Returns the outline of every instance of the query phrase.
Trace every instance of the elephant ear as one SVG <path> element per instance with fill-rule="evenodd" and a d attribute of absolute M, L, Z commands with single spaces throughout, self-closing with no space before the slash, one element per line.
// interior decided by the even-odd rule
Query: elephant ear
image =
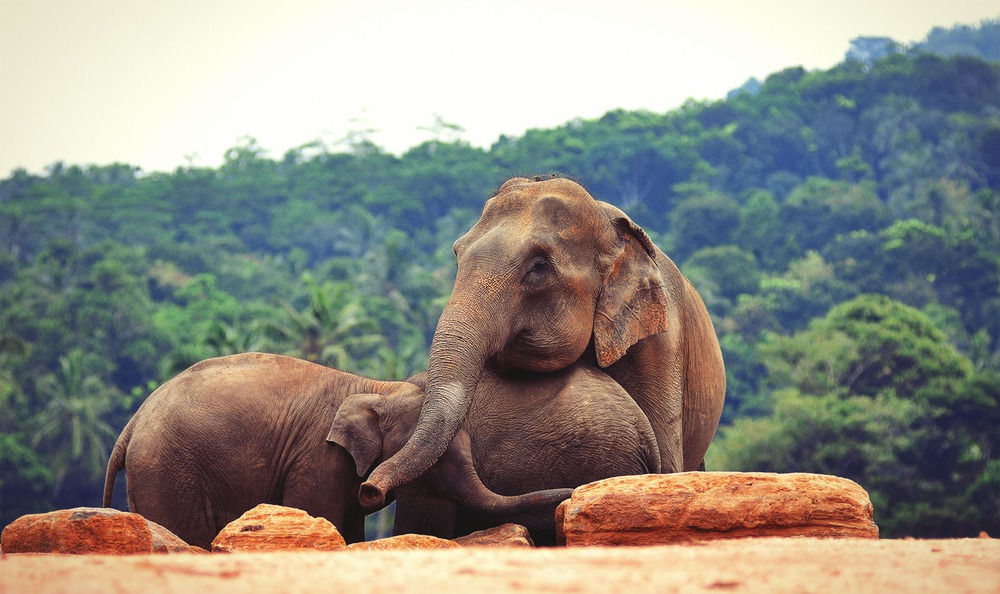
<path fill-rule="evenodd" d="M 604 368 L 619 360 L 631 346 L 649 336 L 667 330 L 668 308 L 667 296 L 661 274 L 655 260 L 656 248 L 644 230 L 633 222 L 620 210 L 606 203 L 600 203 L 608 214 L 616 237 L 609 255 L 609 263 L 601 294 L 598 300 L 594 324 L 594 341 L 598 364 Z"/>
<path fill-rule="evenodd" d="M 382 457 L 383 442 L 376 405 L 382 397 L 377 394 L 355 394 L 347 398 L 338 410 L 326 439 L 328 443 L 339 445 L 348 451 L 354 460 L 358 477 L 365 477 L 373 465 Z"/>

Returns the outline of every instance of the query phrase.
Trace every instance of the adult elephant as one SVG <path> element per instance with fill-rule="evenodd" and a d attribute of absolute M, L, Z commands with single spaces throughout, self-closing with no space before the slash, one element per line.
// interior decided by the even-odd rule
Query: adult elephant
<path fill-rule="evenodd" d="M 380 507 L 389 490 L 420 475 L 442 455 L 463 422 L 484 366 L 499 371 L 514 369 L 545 372 L 562 369 L 582 358 L 592 359 L 626 390 L 648 417 L 657 439 L 663 473 L 703 468 L 703 458 L 717 427 L 725 395 L 724 365 L 714 328 L 701 298 L 671 260 L 620 209 L 594 199 L 584 188 L 569 179 L 509 179 L 487 203 L 477 224 L 454 244 L 458 267 L 454 291 L 440 319 L 431 347 L 427 391 L 416 430 L 402 449 L 374 470 L 359 492 L 361 505 L 368 509 Z"/>

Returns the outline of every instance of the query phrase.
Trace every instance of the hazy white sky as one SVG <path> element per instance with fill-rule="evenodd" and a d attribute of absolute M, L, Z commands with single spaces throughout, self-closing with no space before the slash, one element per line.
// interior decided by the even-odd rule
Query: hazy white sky
<path fill-rule="evenodd" d="M 667 112 L 689 99 L 718 99 L 751 77 L 763 78 L 786 67 L 828 68 L 842 60 L 852 38 L 862 35 L 885 36 L 907 43 L 921 40 L 932 27 L 971 24 L 1000 16 L 998 0 L 621 0 L 598 2 L 587 0 L 270 0 L 0 0 L 0 179 L 19 166 L 37 174 L 56 161 L 82 165 L 126 162 L 148 171 L 170 171 L 187 163 L 216 167 L 228 149 L 250 135 L 276 159 L 292 148 L 319 138 L 332 145 L 351 130 L 374 129 L 371 140 L 396 154 L 429 138 L 435 114 L 466 129 L 462 137 L 477 146 L 489 147 L 501 134 L 520 135 L 527 129 L 555 127 L 577 117 L 595 118 L 616 107 Z"/>

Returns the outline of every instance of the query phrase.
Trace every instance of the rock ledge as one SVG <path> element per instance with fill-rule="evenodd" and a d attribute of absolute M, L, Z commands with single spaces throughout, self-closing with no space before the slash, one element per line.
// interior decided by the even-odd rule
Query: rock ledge
<path fill-rule="evenodd" d="M 878 528 L 873 519 L 873 510 L 867 492 L 855 482 L 835 476 L 801 473 L 688 472 L 675 474 L 616 477 L 581 486 L 557 509 L 557 527 L 559 542 L 568 546 L 595 545 L 650 545 L 749 537 L 840 537 L 878 539 Z"/>

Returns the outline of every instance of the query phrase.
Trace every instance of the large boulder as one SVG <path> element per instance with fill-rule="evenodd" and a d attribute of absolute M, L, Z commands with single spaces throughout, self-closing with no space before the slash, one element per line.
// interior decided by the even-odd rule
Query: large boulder
<path fill-rule="evenodd" d="M 457 543 L 465 547 L 535 547 L 527 528 L 518 524 L 508 523 L 502 525 L 482 530 L 460 537 L 453 539 Z"/>
<path fill-rule="evenodd" d="M 413 534 L 406 534 L 364 542 L 353 543 L 346 548 L 350 550 L 389 550 L 430 549 L 461 548 L 461 545 L 453 541 L 427 535 Z"/>
<path fill-rule="evenodd" d="M 137 514 L 108 508 L 81 507 L 72 509 L 22 516 L 7 526 L 0 537 L 0 548 L 5 554 L 18 553 L 107 554 L 133 554 L 187 552 L 206 552 L 202 549 L 189 545 L 164 527 L 149 521 Z"/>
<path fill-rule="evenodd" d="M 556 510 L 557 540 L 566 546 L 589 545 L 650 545 L 747 537 L 787 536 L 878 538 L 878 528 L 873 519 L 873 509 L 867 492 L 855 482 L 835 476 L 800 473 L 783 474 L 767 473 L 689 472 L 673 474 L 616 477 L 581 486 Z"/>
<path fill-rule="evenodd" d="M 212 552 L 261 551 L 271 551 L 297 549 L 338 550 L 346 548 L 346 542 L 335 526 L 326 519 L 313 517 L 301 510 L 272 504 L 260 504 L 226 526 L 212 542 Z"/>
<path fill-rule="evenodd" d="M 184 552 L 209 553 L 204 549 L 196 546 L 190 545 L 161 525 L 151 521 L 147 520 L 152 539 L 153 549 L 152 553 L 173 553 Z"/>

